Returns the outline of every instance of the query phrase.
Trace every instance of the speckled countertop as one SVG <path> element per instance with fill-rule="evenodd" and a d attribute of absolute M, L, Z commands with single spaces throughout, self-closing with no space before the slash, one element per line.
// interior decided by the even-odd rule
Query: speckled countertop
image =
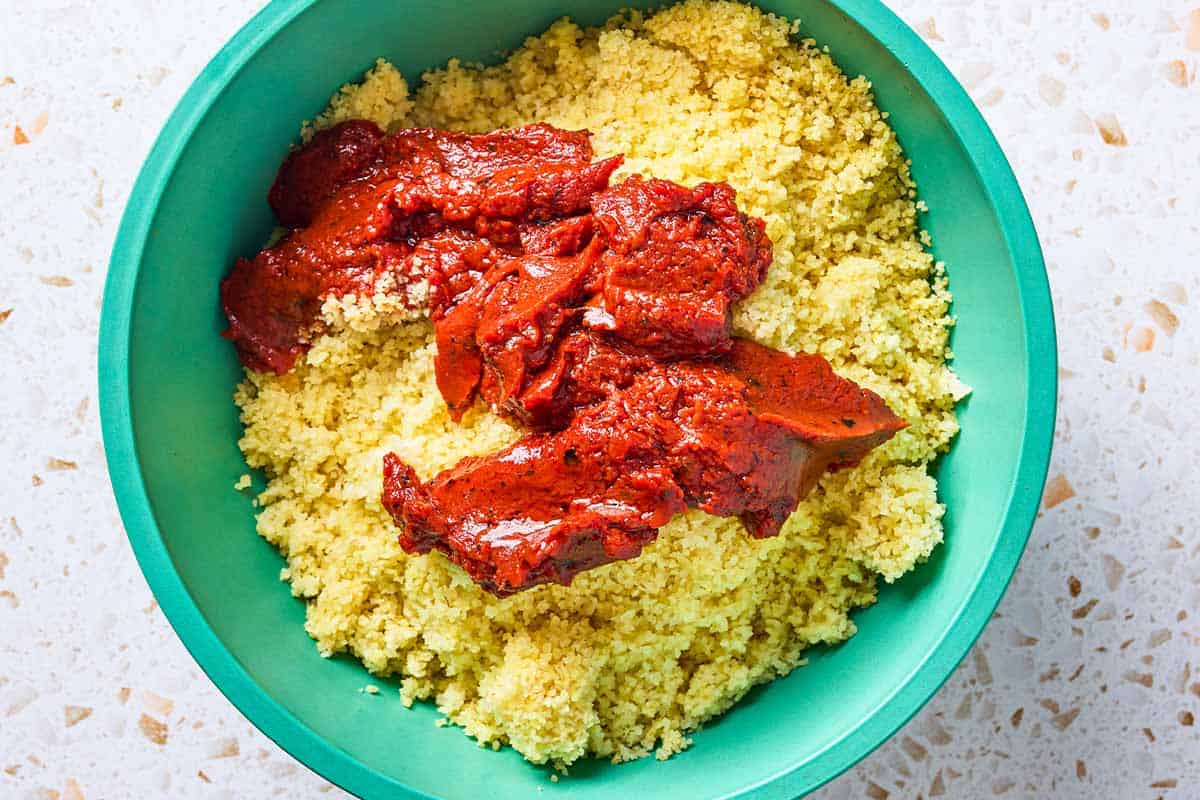
<path fill-rule="evenodd" d="M 1200 593 L 1200 382 L 1200 7 L 1195 0 L 893 0 L 894 7 L 936 49 L 983 108 L 1025 189 L 1045 250 L 1058 318 L 1062 369 L 1058 434 L 1043 510 L 1015 581 L 977 647 L 932 702 L 887 745 L 817 794 L 821 798 L 1200 798 Z M 218 798 L 346 796 L 283 753 L 240 716 L 193 664 L 158 609 L 127 546 L 106 477 L 96 409 L 95 342 L 107 254 L 132 180 L 162 121 L 208 58 L 261 4 L 260 0 L 80 2 L 76 0 L 0 0 L 0 365 L 6 373 L 0 416 L 0 797 L 54 800 L 142 797 Z"/>

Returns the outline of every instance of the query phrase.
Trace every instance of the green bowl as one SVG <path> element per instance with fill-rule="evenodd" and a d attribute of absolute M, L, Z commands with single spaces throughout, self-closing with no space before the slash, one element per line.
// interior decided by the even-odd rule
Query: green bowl
<path fill-rule="evenodd" d="M 411 77 L 454 56 L 488 61 L 565 14 L 592 25 L 629 3 L 625 0 L 435 2 L 431 0 L 277 0 L 239 32 L 205 69 L 168 120 L 134 186 L 113 252 L 103 305 L 99 350 L 101 412 L 111 480 L 134 551 L 163 610 L 198 663 L 233 703 L 273 740 L 326 778 L 366 798 L 551 797 L 791 798 L 810 791 L 855 763 L 903 724 L 949 676 L 988 620 L 1013 573 L 1034 519 L 1047 466 L 1055 415 L 1056 361 L 1052 308 L 1036 234 L 1016 181 L 985 123 L 961 87 L 917 36 L 876 0 L 771 0 L 763 8 L 803 21 L 802 33 L 826 45 L 848 75 L 866 74 L 914 164 L 938 258 L 947 261 L 959 324 L 953 338 L 957 370 L 975 392 L 961 408 L 962 434 L 936 471 L 947 510 L 945 544 L 909 577 L 880 591 L 879 603 L 857 615 L 859 633 L 843 645 L 814 652 L 809 665 L 758 690 L 695 736 L 694 747 L 663 764 L 648 759 L 619 766 L 582 761 L 558 784 L 510 750 L 483 750 L 454 727 L 436 728 L 437 711 L 427 704 L 404 711 L 395 697 L 358 694 L 369 674 L 351 659 L 323 660 L 303 630 L 304 606 L 277 580 L 282 558 L 255 534 L 250 498 L 231 489 L 245 469 L 237 445 L 241 425 L 229 394 L 241 375 L 232 347 L 222 339 L 217 283 L 237 256 L 255 251 L 273 227 L 264 194 L 301 121 L 321 110 L 332 90 L 385 56 Z"/>

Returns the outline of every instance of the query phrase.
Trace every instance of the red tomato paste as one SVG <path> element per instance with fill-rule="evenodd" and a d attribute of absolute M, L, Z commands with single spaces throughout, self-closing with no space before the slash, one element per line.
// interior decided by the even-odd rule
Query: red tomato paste
<path fill-rule="evenodd" d="M 739 518 L 753 537 L 772 537 L 825 471 L 854 465 L 905 425 L 877 395 L 837 376 L 819 355 L 791 356 L 731 335 L 730 307 L 761 284 L 772 257 L 763 222 L 740 213 L 729 185 L 704 183 L 692 188 L 636 176 L 609 186 L 620 157 L 593 162 L 588 134 L 539 125 L 480 135 L 408 128 L 386 136 L 370 122 L 351 121 L 318 134 L 285 161 L 268 198 L 279 220 L 294 230 L 251 260 L 241 259 L 221 287 L 231 337 L 247 367 L 284 373 L 318 330 L 319 308 L 326 298 L 428 283 L 428 311 L 436 329 L 438 386 L 455 420 L 480 399 L 532 431 L 512 446 L 487 457 L 466 459 L 425 483 L 393 453 L 385 456 L 383 503 L 401 530 L 400 543 L 409 552 L 441 551 L 487 590 L 502 596 L 544 582 L 568 583 L 580 571 L 636 555 L 674 515 L 690 508 Z"/>

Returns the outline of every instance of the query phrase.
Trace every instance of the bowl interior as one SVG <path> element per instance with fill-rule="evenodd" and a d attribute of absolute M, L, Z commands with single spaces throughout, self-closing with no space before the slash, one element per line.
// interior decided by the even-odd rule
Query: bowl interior
<path fill-rule="evenodd" d="M 134 546 L 165 610 L 203 666 L 242 710 L 306 763 L 361 795 L 403 797 L 402 787 L 443 798 L 526 797 L 536 792 L 576 797 L 720 797 L 749 789 L 748 796 L 793 797 L 834 776 L 892 732 L 940 685 L 984 624 L 1015 565 L 1038 499 L 1053 416 L 1053 334 L 1037 246 L 1016 184 L 969 101 L 914 36 L 873 0 L 763 2 L 763 8 L 803 20 L 802 34 L 826 44 L 847 74 L 866 73 L 913 163 L 937 257 L 948 263 L 959 324 L 953 338 L 957 370 L 975 392 L 961 408 L 962 435 L 938 469 L 941 497 L 948 507 L 945 543 L 930 562 L 880 593 L 879 603 L 856 616 L 860 632 L 843 646 L 815 653 L 810 665 L 759 690 L 695 737 L 695 747 L 665 763 L 579 764 L 557 785 L 514 753 L 482 750 L 455 728 L 435 728 L 436 712 L 426 704 L 405 711 L 390 690 L 376 697 L 358 693 L 370 676 L 352 659 L 321 660 L 303 629 L 304 608 L 277 579 L 282 558 L 254 533 L 250 496 L 231 489 L 245 469 L 236 444 L 241 428 L 229 395 L 241 372 L 230 345 L 221 339 L 217 284 L 236 256 L 253 252 L 273 226 L 264 194 L 300 123 L 321 109 L 335 86 L 358 76 L 381 54 L 412 78 L 452 56 L 489 61 L 568 11 L 582 23 L 596 23 L 629 2 L 604 0 L 446 3 L 377 0 L 274 3 L 216 58 L 174 117 L 137 187 L 114 255 L 101 349 L 106 436 L 115 484 Z M 924 65 L 916 78 L 906 65 Z"/>

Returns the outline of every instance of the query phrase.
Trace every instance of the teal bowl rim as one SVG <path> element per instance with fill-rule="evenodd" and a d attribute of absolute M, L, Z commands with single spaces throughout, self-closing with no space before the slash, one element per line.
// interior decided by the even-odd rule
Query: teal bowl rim
<path fill-rule="evenodd" d="M 964 146 L 1001 223 L 1014 262 L 1027 349 L 1025 428 L 1016 475 L 998 541 L 986 566 L 941 640 L 871 716 L 820 752 L 731 796 L 745 799 L 802 795 L 828 782 L 874 750 L 919 710 L 949 677 L 983 630 L 1013 575 L 1035 519 L 1048 466 L 1054 429 L 1057 389 L 1056 337 L 1050 291 L 1036 231 L 1017 181 L 996 139 L 964 89 L 922 39 L 878 0 L 826 0 L 853 19 L 899 59 L 934 101 Z M 115 497 L 137 560 L 159 604 L 185 646 L 214 684 L 249 720 L 287 752 L 330 781 L 355 794 L 367 797 L 429 798 L 425 793 L 408 788 L 331 745 L 270 697 L 239 664 L 204 619 L 174 567 L 150 507 L 135 446 L 129 402 L 129 360 L 132 302 L 145 243 L 162 193 L 191 134 L 230 81 L 265 42 L 318 0 L 275 0 L 249 21 L 214 57 L 184 95 L 162 129 L 135 182 L 115 240 L 102 305 L 99 340 L 99 396 L 104 445 Z"/>

